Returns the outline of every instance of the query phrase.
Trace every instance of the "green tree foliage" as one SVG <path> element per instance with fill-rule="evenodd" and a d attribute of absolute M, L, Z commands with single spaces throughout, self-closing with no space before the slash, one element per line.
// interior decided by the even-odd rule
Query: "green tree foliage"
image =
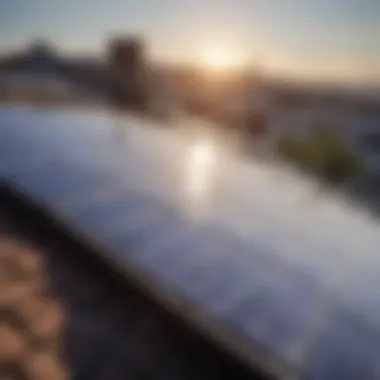
<path fill-rule="evenodd" d="M 281 157 L 291 162 L 300 166 L 304 169 L 308 169 L 310 165 L 309 160 L 309 154 L 307 150 L 307 145 L 303 142 L 293 136 L 290 135 L 282 137 L 280 140 L 277 147 L 278 152 Z"/>
<path fill-rule="evenodd" d="M 302 140 L 298 139 L 293 136 L 284 136 L 279 142 L 277 149 L 280 156 L 305 170 L 314 172 L 331 183 L 338 184 L 353 179 L 355 179 L 364 174 L 365 170 L 364 163 L 343 137 L 329 132 L 321 132 L 313 134 L 308 140 Z"/>

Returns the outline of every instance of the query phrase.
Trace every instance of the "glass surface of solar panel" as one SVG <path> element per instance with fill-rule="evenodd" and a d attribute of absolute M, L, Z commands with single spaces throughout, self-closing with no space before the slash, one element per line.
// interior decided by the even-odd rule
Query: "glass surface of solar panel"
<path fill-rule="evenodd" d="M 13 183 L 21 190 L 30 194 L 38 201 L 45 204 L 51 204 L 55 201 L 59 201 L 65 197 L 69 196 L 78 192 L 84 193 L 86 190 L 89 195 L 96 186 L 103 184 L 108 179 L 106 173 L 96 172 L 92 172 L 88 170 L 83 170 L 78 166 L 66 163 L 63 159 L 57 158 L 57 160 L 50 160 L 28 170 L 20 172 L 12 178 Z"/>
<path fill-rule="evenodd" d="M 339 379 L 346 379 L 350 380 L 363 379 L 374 380 L 380 378 L 380 364 L 379 337 L 373 334 L 357 320 L 344 311 L 340 311 L 332 324 L 329 325 L 321 331 L 321 336 L 317 343 L 310 354 L 311 359 L 306 369 L 305 378 L 309 380 L 320 379 L 332 380 Z"/>
<path fill-rule="evenodd" d="M 196 318 L 200 316 L 210 334 L 217 335 L 214 326 L 222 326 L 225 341 L 231 340 L 231 347 L 244 351 L 244 359 L 255 361 L 254 355 L 262 351 L 267 360 L 261 361 L 262 366 L 289 368 L 294 376 L 309 379 L 379 379 L 380 344 L 379 259 L 380 238 L 378 223 L 352 207 L 348 207 L 333 195 L 316 193 L 312 183 L 305 183 L 297 176 L 260 163 L 248 164 L 237 158 L 225 157 L 202 139 L 198 143 L 173 131 L 155 129 L 144 120 L 112 118 L 105 114 L 97 116 L 66 112 L 8 109 L 0 111 L 3 126 L 0 130 L 1 178 L 16 186 L 28 196 L 48 207 L 49 211 L 80 232 L 90 241 L 101 245 L 119 266 L 143 273 L 152 288 L 159 287 L 176 294 L 179 313 L 186 306 Z M 38 155 L 42 158 L 34 162 L 29 158 Z M 357 238 L 354 243 L 349 239 L 354 233 Z"/>

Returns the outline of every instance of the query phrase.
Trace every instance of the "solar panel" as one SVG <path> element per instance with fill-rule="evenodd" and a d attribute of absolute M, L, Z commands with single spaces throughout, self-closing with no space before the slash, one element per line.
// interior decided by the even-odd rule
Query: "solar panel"
<path fill-rule="evenodd" d="M 59 111 L 39 112 L 25 109 L 1 110 L 0 172 L 2 180 L 10 183 L 96 246 L 123 272 L 131 273 L 148 287 L 153 294 L 243 359 L 283 378 L 330 379 L 380 379 L 380 336 L 379 257 L 380 237 L 378 223 L 363 211 L 346 204 L 338 195 L 321 193 L 313 183 L 288 170 L 269 164 L 245 161 L 228 153 L 228 147 L 219 145 L 211 133 L 194 120 L 193 132 L 181 131 L 181 120 L 175 130 L 158 130 L 153 123 L 132 118 L 118 120 L 103 114 L 97 116 Z"/>

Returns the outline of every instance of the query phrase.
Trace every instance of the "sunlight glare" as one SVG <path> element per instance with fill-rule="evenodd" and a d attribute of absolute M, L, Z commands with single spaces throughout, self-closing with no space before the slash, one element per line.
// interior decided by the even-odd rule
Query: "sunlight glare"
<path fill-rule="evenodd" d="M 221 71 L 234 70 L 240 68 L 243 64 L 243 59 L 236 53 L 231 50 L 216 47 L 211 49 L 206 50 L 201 54 L 200 59 L 202 67 L 212 71 Z"/>
<path fill-rule="evenodd" d="M 215 166 L 217 162 L 217 157 L 216 150 L 212 143 L 206 140 L 202 140 L 189 147 L 189 150 L 187 158 L 186 179 L 186 191 L 193 208 L 195 206 L 200 206 L 203 202 L 207 200 L 207 195 L 212 185 L 213 177 L 213 171 L 215 170 Z"/>

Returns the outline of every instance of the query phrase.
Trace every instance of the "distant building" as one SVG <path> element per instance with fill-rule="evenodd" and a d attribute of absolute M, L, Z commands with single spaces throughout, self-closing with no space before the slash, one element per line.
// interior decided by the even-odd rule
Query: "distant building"
<path fill-rule="evenodd" d="M 51 74 L 56 73 L 59 69 L 59 59 L 54 49 L 49 45 L 42 42 L 37 42 L 31 44 L 28 48 L 23 51 L 8 57 L 3 65 L 3 69 L 13 72 L 19 72 L 35 74 Z"/>
<path fill-rule="evenodd" d="M 146 61 L 144 55 L 144 45 L 142 40 L 135 37 L 129 38 L 117 38 L 112 41 L 109 48 L 109 56 L 111 83 L 111 98 L 114 105 L 121 108 L 129 108 L 129 107 L 141 109 L 145 108 L 147 105 Z"/>

